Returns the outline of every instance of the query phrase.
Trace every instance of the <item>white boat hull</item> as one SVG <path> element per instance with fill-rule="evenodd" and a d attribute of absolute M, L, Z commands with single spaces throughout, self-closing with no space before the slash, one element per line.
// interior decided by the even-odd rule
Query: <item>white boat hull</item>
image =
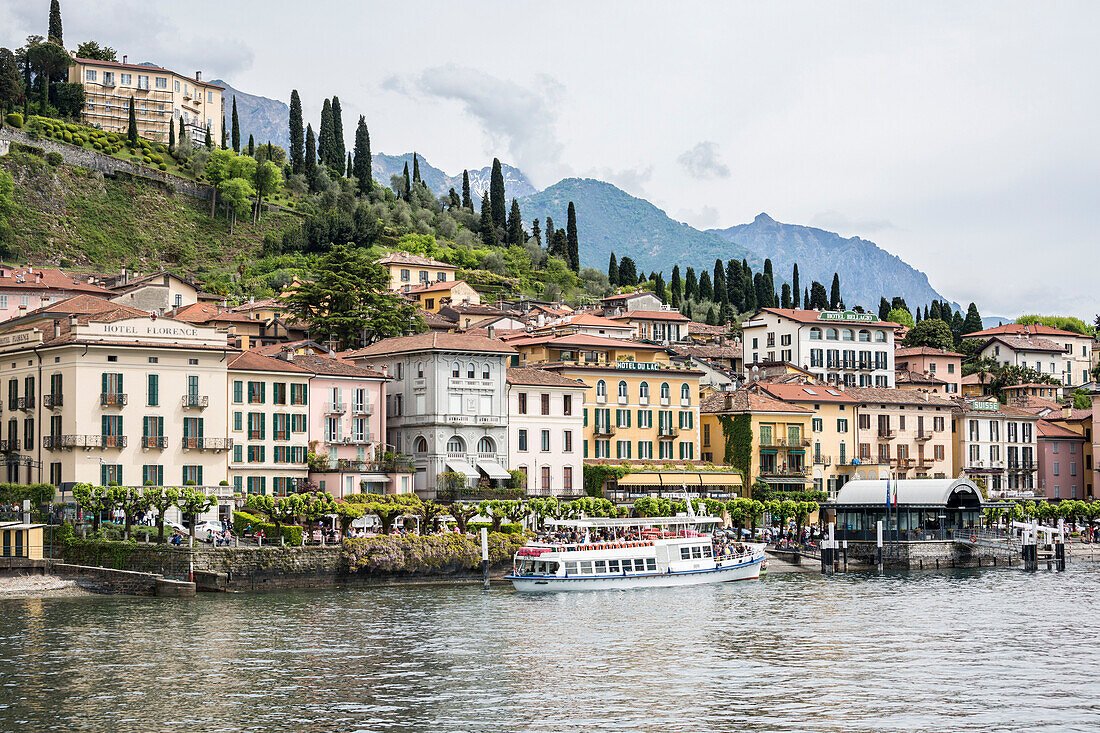
<path fill-rule="evenodd" d="M 536 593 L 571 591 L 617 590 L 687 586 L 755 579 L 759 578 L 764 557 L 763 553 L 712 568 L 660 573 L 643 573 L 624 575 L 577 575 L 565 577 L 553 576 L 507 576 L 517 591 Z"/>

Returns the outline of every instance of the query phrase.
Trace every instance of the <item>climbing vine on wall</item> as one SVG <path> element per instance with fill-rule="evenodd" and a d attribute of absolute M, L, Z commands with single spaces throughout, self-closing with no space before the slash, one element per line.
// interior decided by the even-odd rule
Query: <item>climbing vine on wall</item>
<path fill-rule="evenodd" d="M 744 486 L 749 487 L 752 457 L 752 438 L 751 415 L 745 414 L 733 415 L 719 415 L 718 419 L 722 427 L 725 440 L 725 449 L 724 462 L 740 471 Z"/>

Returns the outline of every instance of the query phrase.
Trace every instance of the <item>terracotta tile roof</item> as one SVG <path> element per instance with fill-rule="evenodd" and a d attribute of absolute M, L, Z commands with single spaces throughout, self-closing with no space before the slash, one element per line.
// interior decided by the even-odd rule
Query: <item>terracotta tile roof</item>
<path fill-rule="evenodd" d="M 743 345 L 737 344 L 724 346 L 716 345 L 689 345 L 673 344 L 669 348 L 673 353 L 709 359 L 741 359 L 743 355 Z"/>
<path fill-rule="evenodd" d="M 242 313 L 246 313 L 258 310 L 285 310 L 285 306 L 281 302 L 274 298 L 268 298 L 254 301 L 246 302 L 230 308 L 233 312 Z"/>
<path fill-rule="evenodd" d="M 314 348 L 327 353 L 327 350 L 325 346 L 311 339 L 302 339 L 297 341 L 281 342 L 255 347 L 250 350 L 268 356 L 276 356 L 282 353 L 290 351 L 294 351 L 301 348 Z"/>
<path fill-rule="evenodd" d="M 635 310 L 618 316 L 614 316 L 612 320 L 648 320 L 681 321 L 686 322 L 691 320 L 677 311 L 657 311 Z"/>
<path fill-rule="evenodd" d="M 976 372 L 962 377 L 961 382 L 964 385 L 982 385 L 979 373 Z M 985 379 L 985 384 L 988 385 L 992 381 L 993 377 L 992 375 L 987 373 Z"/>
<path fill-rule="evenodd" d="M 463 280 L 455 280 L 453 281 L 438 281 L 430 283 L 420 284 L 412 286 L 402 291 L 407 294 L 417 294 L 442 291 L 450 291 L 459 284 L 469 285 Z"/>
<path fill-rule="evenodd" d="M 687 328 L 689 334 L 709 334 L 718 336 L 726 334 L 730 331 L 729 327 L 725 325 L 712 325 L 693 321 L 688 324 Z"/>
<path fill-rule="evenodd" d="M 947 384 L 946 381 L 937 377 L 910 370 L 895 370 L 895 384 L 927 384 L 938 385 Z"/>
<path fill-rule="evenodd" d="M 703 398 L 700 408 L 700 412 L 716 414 L 735 412 L 759 412 L 805 414 L 813 414 L 812 410 L 804 408 L 775 399 L 765 395 L 743 390 L 715 393 Z"/>
<path fill-rule="evenodd" d="M 508 315 L 506 312 L 494 306 L 486 304 L 451 304 L 440 310 L 452 311 L 460 315 L 476 315 L 499 316 Z"/>
<path fill-rule="evenodd" d="M 918 356 L 958 357 L 963 359 L 964 355 L 960 353 L 922 346 L 923 347 L 904 347 L 895 349 L 895 357 Z"/>
<path fill-rule="evenodd" d="M 74 61 L 81 64 L 107 67 L 123 69 L 130 69 L 151 74 L 162 73 L 177 76 L 187 80 L 193 85 L 225 90 L 221 85 L 208 82 L 196 80 L 188 75 L 175 72 L 165 68 L 144 64 L 132 64 L 110 61 L 103 61 L 79 57 L 73 57 Z"/>
<path fill-rule="evenodd" d="M 92 315 L 121 310 L 128 312 L 134 316 L 149 316 L 148 312 L 90 294 L 81 294 L 60 301 L 54 302 L 33 311 L 28 312 L 27 316 L 54 314 L 75 315 Z"/>
<path fill-rule="evenodd" d="M 1052 390 L 1056 390 L 1063 385 L 1059 384 L 1029 383 L 1023 383 L 1016 385 L 1006 385 L 1002 388 L 1006 391 L 1031 388 L 1042 388 Z"/>
<path fill-rule="evenodd" d="M 370 346 L 349 353 L 346 358 L 355 358 L 377 356 L 386 356 L 391 354 L 433 350 L 485 353 L 515 354 L 513 348 L 499 339 L 493 339 L 467 334 L 430 332 L 408 336 L 391 338 L 374 343 Z"/>
<path fill-rule="evenodd" d="M 771 308 L 762 308 L 757 311 L 758 314 L 765 312 L 769 313 L 802 323 L 836 327 L 879 327 L 898 328 L 900 324 L 877 320 L 866 322 L 824 321 L 820 319 L 821 312 L 816 310 Z"/>
<path fill-rule="evenodd" d="M 999 326 L 970 333 L 964 335 L 964 338 L 986 338 L 998 335 L 1022 335 L 1068 337 L 1077 338 L 1092 338 L 1088 336 L 1039 324 L 1003 324 Z"/>
<path fill-rule="evenodd" d="M 847 387 L 846 392 L 861 403 L 866 404 L 874 403 L 931 406 L 950 408 L 956 406 L 956 401 L 928 393 L 904 389 L 895 389 L 879 387 Z"/>
<path fill-rule="evenodd" d="M 779 383 L 770 382 L 758 382 L 753 386 L 779 400 L 794 402 L 804 402 L 854 404 L 859 401 L 837 386 L 821 384 Z"/>
<path fill-rule="evenodd" d="M 312 373 L 310 371 L 289 361 L 259 354 L 253 351 L 245 351 L 230 358 L 227 366 L 228 370 L 241 371 L 274 372 L 282 372 L 306 374 Z"/>
<path fill-rule="evenodd" d="M 569 316 L 556 323 L 545 326 L 542 328 L 553 328 L 567 325 L 572 326 L 584 326 L 605 328 L 609 328 L 624 331 L 630 331 L 632 327 L 617 322 L 613 320 L 589 313 L 582 313 Z"/>
<path fill-rule="evenodd" d="M 648 295 L 656 297 L 651 291 L 635 291 L 634 292 L 621 294 L 617 294 L 601 298 L 601 301 L 605 302 L 619 300 L 629 300 Z"/>
<path fill-rule="evenodd" d="M 1069 429 L 1040 418 L 1037 424 L 1037 433 L 1039 438 L 1056 439 L 1071 439 L 1084 441 L 1084 436 Z"/>
<path fill-rule="evenodd" d="M 587 387 L 583 381 L 569 378 L 555 372 L 539 368 L 525 367 L 512 367 L 507 369 L 507 383 L 512 384 L 542 386 L 552 386 L 582 388 Z"/>
<path fill-rule="evenodd" d="M 377 261 L 381 264 L 389 264 L 419 266 L 429 266 L 438 269 L 458 270 L 457 266 L 420 255 L 411 254 L 407 252 L 402 251 L 386 254 Z"/>
<path fill-rule="evenodd" d="M 179 276 L 167 271 L 162 270 L 151 274 L 126 279 L 125 282 L 119 282 L 117 277 L 110 285 L 110 290 L 117 295 L 129 292 L 159 279 L 170 278 L 186 284 L 197 288 L 196 283 L 186 278 Z"/>
<path fill-rule="evenodd" d="M 1084 409 L 1071 409 L 1068 417 L 1061 414 L 1057 416 L 1049 416 L 1048 419 L 1052 421 L 1071 421 L 1088 420 L 1092 419 L 1092 412 L 1091 408 L 1086 408 Z M 1058 407 L 1061 411 L 1061 406 Z"/>
<path fill-rule="evenodd" d="M 494 328 L 494 337 L 498 338 L 503 341 L 507 341 L 509 336 L 516 334 L 523 334 L 526 332 L 522 329 L 512 329 Z M 461 333 L 488 337 L 488 328 L 483 324 L 470 328 L 461 330 Z"/>
<path fill-rule="evenodd" d="M 559 336 L 549 335 L 509 340 L 515 346 L 544 345 L 556 347 L 632 349 L 651 351 L 664 351 L 663 347 L 631 340 L 595 335 L 577 333 Z"/>
<path fill-rule="evenodd" d="M 1065 353 L 1065 347 L 1045 338 L 1037 337 L 1002 335 L 996 335 L 989 338 L 987 344 L 996 341 L 1004 344 L 1015 351 L 1038 351 L 1054 353 Z"/>
<path fill-rule="evenodd" d="M 110 296 L 111 291 L 54 268 L 14 267 L 0 264 L 0 290 L 8 289 L 27 290 L 58 290 L 66 292 L 81 293 Z"/>
<path fill-rule="evenodd" d="M 357 366 L 349 362 L 325 356 L 313 355 L 296 355 L 292 357 L 291 363 L 316 375 L 332 376 L 355 377 L 374 379 L 389 379 L 379 371 Z"/>
<path fill-rule="evenodd" d="M 211 321 L 232 322 L 258 322 L 241 313 L 221 309 L 217 304 L 206 302 L 200 302 L 168 312 L 171 318 L 182 321 L 192 323 L 206 323 Z"/>

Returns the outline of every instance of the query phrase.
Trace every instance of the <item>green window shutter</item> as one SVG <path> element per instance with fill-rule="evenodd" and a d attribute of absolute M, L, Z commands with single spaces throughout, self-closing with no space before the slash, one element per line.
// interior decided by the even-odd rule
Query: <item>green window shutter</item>
<path fill-rule="evenodd" d="M 143 416 L 143 437 L 148 437 L 151 435 L 150 428 L 150 416 Z"/>
<path fill-rule="evenodd" d="M 101 435 L 107 435 L 109 427 L 109 416 L 103 415 L 101 418 Z"/>
<path fill-rule="evenodd" d="M 116 373 L 117 385 L 117 393 L 124 393 L 123 382 L 123 373 Z"/>
<path fill-rule="evenodd" d="M 616 441 L 616 457 L 618 458 L 622 458 L 622 452 L 621 450 L 622 446 L 622 442 L 620 441 Z"/>
<path fill-rule="evenodd" d="M 108 468 L 107 464 L 101 464 L 101 478 L 100 485 L 105 487 L 108 483 Z"/>
<path fill-rule="evenodd" d="M 108 373 L 103 372 L 101 375 L 102 384 L 101 385 L 101 392 L 105 394 L 108 393 L 108 383 L 109 377 Z"/>
<path fill-rule="evenodd" d="M 589 441 L 586 440 L 582 441 L 583 445 L 583 458 L 588 458 L 588 442 Z"/>
<path fill-rule="evenodd" d="M 261 440 L 266 439 L 265 432 L 265 420 L 266 416 L 263 412 L 258 414 L 259 422 L 259 436 Z"/>
<path fill-rule="evenodd" d="M 196 418 L 196 428 L 197 432 L 195 436 L 196 437 L 200 438 L 204 437 L 204 422 L 203 418 Z"/>
<path fill-rule="evenodd" d="M 584 427 L 588 427 L 588 409 L 584 408 L 582 412 L 583 412 L 583 425 Z"/>
<path fill-rule="evenodd" d="M 259 400 L 261 404 L 265 403 L 266 397 L 266 383 L 260 381 L 259 386 Z"/>

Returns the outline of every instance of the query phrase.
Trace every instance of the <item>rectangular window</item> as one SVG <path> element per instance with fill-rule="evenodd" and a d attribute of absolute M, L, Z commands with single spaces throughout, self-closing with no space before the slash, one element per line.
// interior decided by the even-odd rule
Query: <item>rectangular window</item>
<path fill-rule="evenodd" d="M 563 433 L 563 452 L 569 453 L 573 451 L 572 444 L 572 430 L 564 430 Z"/>
<path fill-rule="evenodd" d="M 525 429 L 518 429 L 518 451 L 528 451 L 528 431 Z"/>
<path fill-rule="evenodd" d="M 239 411 L 235 411 L 233 414 L 233 430 L 238 432 L 243 429 L 242 424 L 243 417 L 243 413 Z"/>
<path fill-rule="evenodd" d="M 89 82 L 93 82 L 97 81 L 97 70 L 93 69 L 86 69 L 85 80 Z"/>
<path fill-rule="evenodd" d="M 101 486 L 122 485 L 122 465 L 101 464 Z"/>
<path fill-rule="evenodd" d="M 155 82 L 156 88 L 161 89 L 167 89 L 167 79 L 164 77 L 156 77 Z"/>
<path fill-rule="evenodd" d="M 541 430 L 540 437 L 540 448 L 542 452 L 549 452 L 550 448 L 550 430 Z"/>
<path fill-rule="evenodd" d="M 163 486 L 163 465 L 143 465 L 142 480 L 143 485 Z"/>
<path fill-rule="evenodd" d="M 249 381 L 248 384 L 248 402 L 251 404 L 263 404 L 265 401 L 265 382 Z"/>
<path fill-rule="evenodd" d="M 233 462 L 237 463 L 241 463 L 243 459 L 243 447 L 239 444 L 235 444 L 233 447 Z"/>
<path fill-rule="evenodd" d="M 550 414 L 550 394 L 542 394 L 540 399 L 541 405 L 541 414 L 545 416 Z"/>
<path fill-rule="evenodd" d="M 184 485 L 192 485 L 201 486 L 203 483 L 203 467 L 200 465 L 184 465 L 182 468 L 182 478 Z"/>
<path fill-rule="evenodd" d="M 291 405 L 307 405 L 306 385 L 304 384 L 290 384 Z"/>
<path fill-rule="evenodd" d="M 235 404 L 239 404 L 243 402 L 243 382 L 239 380 L 235 380 L 233 383 L 233 401 Z"/>
<path fill-rule="evenodd" d="M 572 395 L 564 395 L 562 399 L 563 399 L 563 415 L 568 416 L 572 414 Z"/>
<path fill-rule="evenodd" d="M 266 415 L 263 413 L 248 413 L 248 440 L 261 440 L 265 439 L 265 421 Z"/>
<path fill-rule="evenodd" d="M 277 382 L 273 384 L 272 394 L 273 392 L 273 404 L 286 405 L 286 383 Z"/>
<path fill-rule="evenodd" d="M 522 392 L 518 394 L 518 414 L 527 414 L 527 394 Z"/>
<path fill-rule="evenodd" d="M 842 433 L 848 432 L 848 423 L 847 419 L 843 418 L 837 418 L 837 432 Z"/>

